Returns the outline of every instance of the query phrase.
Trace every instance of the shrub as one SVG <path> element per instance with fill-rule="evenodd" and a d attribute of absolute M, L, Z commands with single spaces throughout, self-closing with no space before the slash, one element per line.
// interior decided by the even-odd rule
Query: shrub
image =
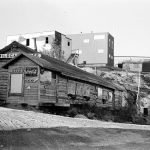
<path fill-rule="evenodd" d="M 67 114 L 71 117 L 75 117 L 78 113 L 78 109 L 74 107 L 72 108 L 69 110 L 68 110 Z"/>

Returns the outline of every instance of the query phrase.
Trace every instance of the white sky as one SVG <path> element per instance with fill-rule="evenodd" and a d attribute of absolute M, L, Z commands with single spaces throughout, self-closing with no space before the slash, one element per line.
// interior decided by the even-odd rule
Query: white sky
<path fill-rule="evenodd" d="M 150 0 L 0 0 L 0 48 L 6 46 L 6 37 L 9 35 L 21 34 L 56 30 L 64 34 L 78 33 L 83 32 L 83 33 L 96 32 L 110 32 L 114 36 L 115 40 L 115 55 L 138 56 L 150 56 Z"/>

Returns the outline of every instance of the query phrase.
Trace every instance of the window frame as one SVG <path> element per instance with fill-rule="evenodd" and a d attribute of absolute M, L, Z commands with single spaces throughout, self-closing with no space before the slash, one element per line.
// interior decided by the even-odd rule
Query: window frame
<path fill-rule="evenodd" d="M 70 45 L 70 41 L 69 40 L 67 44 L 69 48 Z"/>
<path fill-rule="evenodd" d="M 9 82 L 9 95 L 12 96 L 10 95 L 17 96 L 23 96 L 24 82 L 23 78 L 24 80 L 24 74 L 22 73 L 14 73 L 10 73 Z M 22 81 L 21 92 L 19 93 L 12 93 L 11 90 L 11 82 L 12 84 L 11 79 L 12 79 L 11 75 L 14 74 L 12 75 L 16 74 L 19 75 L 17 74 L 21 75 L 20 74 L 22 75 Z"/>
<path fill-rule="evenodd" d="M 30 44 L 30 39 L 26 39 L 26 46 L 29 46 Z"/>

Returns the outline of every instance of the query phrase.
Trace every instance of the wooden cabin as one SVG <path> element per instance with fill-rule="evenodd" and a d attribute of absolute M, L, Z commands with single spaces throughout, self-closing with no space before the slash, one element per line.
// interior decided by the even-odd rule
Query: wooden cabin
<path fill-rule="evenodd" d="M 69 106 L 75 104 L 93 103 L 98 106 L 107 107 L 115 107 L 115 91 L 118 90 L 116 86 L 93 74 L 84 71 L 74 66 L 42 54 L 39 56 L 35 56 L 24 53 L 20 53 L 20 54 L 8 61 L 2 68 L 8 69 L 8 79 L 7 98 L 5 102 L 7 103 L 22 104 L 26 104 L 36 106 L 46 105 L 46 106 L 50 105 L 61 106 Z"/>
<path fill-rule="evenodd" d="M 8 89 L 8 81 L 9 77 L 8 70 L 6 70 L 2 68 L 1 67 L 2 66 L 7 62 L 16 56 L 20 53 L 22 52 L 25 53 L 35 55 L 39 55 L 39 53 L 37 53 L 37 51 L 23 45 L 15 41 L 1 49 L 0 52 L 0 104 L 4 102 L 5 100 L 6 102 L 8 91 L 7 93 Z"/>
<path fill-rule="evenodd" d="M 84 71 L 76 67 L 42 54 L 15 41 L 0 50 L 0 104 L 3 103 L 25 104 L 37 106 L 42 105 L 70 106 L 71 104 L 75 104 L 92 103 L 98 106 L 103 107 L 118 107 L 118 102 L 121 101 L 121 96 L 118 100 L 118 91 L 120 94 L 123 90 L 99 77 L 92 74 Z M 5 68 L 1 68 L 2 65 Z"/>
<path fill-rule="evenodd" d="M 34 54 L 35 55 L 39 53 L 37 51 L 23 45 L 15 41 L 10 44 L 6 46 L 0 50 L 0 67 L 2 66 L 7 62 L 16 56 L 20 53 Z"/>

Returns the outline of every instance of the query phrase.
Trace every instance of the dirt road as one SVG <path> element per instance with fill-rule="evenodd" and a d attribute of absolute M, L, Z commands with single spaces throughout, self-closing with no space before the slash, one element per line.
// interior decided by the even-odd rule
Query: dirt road
<path fill-rule="evenodd" d="M 146 130 L 150 130 L 150 126 L 148 125 L 140 125 L 130 124 L 118 123 L 99 121 L 95 120 L 83 119 L 66 117 L 55 115 L 41 113 L 37 112 L 29 111 L 18 110 L 5 108 L 0 107 L 0 130 L 13 130 L 17 129 L 36 128 L 47 128 L 56 127 L 65 126 L 73 128 L 88 127 L 97 128 L 110 128 L 135 129 Z"/>
<path fill-rule="evenodd" d="M 78 119 L 47 114 L 36 112 L 19 110 L 4 108 L 0 107 L 0 150 L 136 150 L 150 150 L 150 126 L 146 125 L 123 124 L 117 123 L 98 121 L 86 119 Z"/>
<path fill-rule="evenodd" d="M 60 128 L 40 129 L 32 129 L 28 131 L 26 129 L 22 130 L 4 131 L 0 131 L 0 149 L 3 150 L 149 150 L 150 148 L 150 131 L 134 130 L 113 129 L 95 128 L 76 128 L 58 127 Z"/>

